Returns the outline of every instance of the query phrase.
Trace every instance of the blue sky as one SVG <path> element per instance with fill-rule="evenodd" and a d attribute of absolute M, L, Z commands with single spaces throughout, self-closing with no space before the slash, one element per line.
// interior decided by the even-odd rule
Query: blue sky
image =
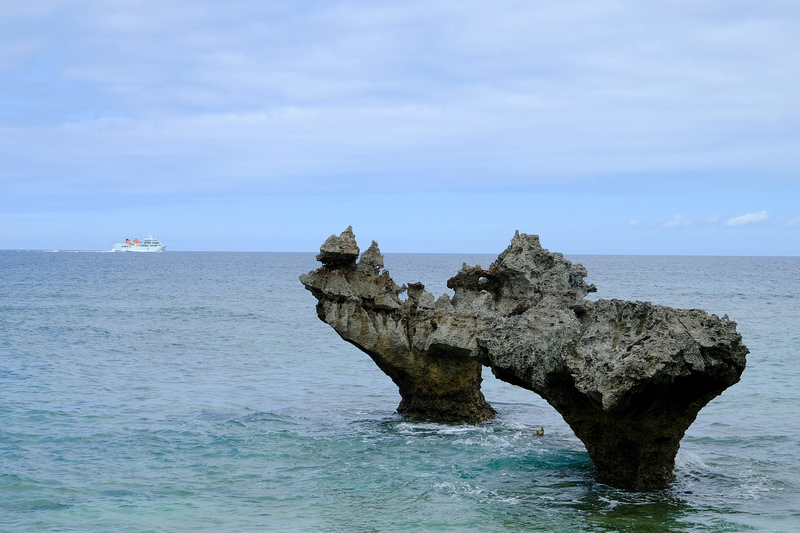
<path fill-rule="evenodd" d="M 795 1 L 510 1 L 274 1 L 128 0 L 0 2 L 0 249 L 107 249 L 126 237 L 158 236 L 173 250 L 315 251 L 326 237 L 352 224 L 361 243 L 376 239 L 384 252 L 501 252 L 516 230 L 541 236 L 544 247 L 566 253 L 761 255 L 800 255 L 800 5 Z"/>

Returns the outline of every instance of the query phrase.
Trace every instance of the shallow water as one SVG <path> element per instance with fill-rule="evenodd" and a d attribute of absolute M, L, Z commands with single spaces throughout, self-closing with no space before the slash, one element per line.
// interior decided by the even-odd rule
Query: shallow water
<path fill-rule="evenodd" d="M 557 413 L 536 395 L 497 381 L 486 371 L 484 393 L 501 417 L 484 425 L 448 425 L 404 419 L 393 413 L 400 399 L 394 384 L 365 356 L 317 319 L 313 299 L 296 277 L 316 267 L 313 254 L 185 253 L 143 254 L 4 252 L 0 257 L 0 531 L 263 531 L 793 531 L 800 528 L 800 396 L 798 389 L 800 345 L 800 258 L 765 258 L 576 256 L 600 290 L 593 298 L 624 298 L 731 315 L 751 352 L 743 379 L 704 409 L 683 440 L 676 467 L 676 481 L 668 490 L 652 493 L 624 492 L 595 482 L 588 454 Z M 387 254 L 386 265 L 398 283 L 421 281 L 438 296 L 463 262 L 488 267 L 494 256 Z"/>

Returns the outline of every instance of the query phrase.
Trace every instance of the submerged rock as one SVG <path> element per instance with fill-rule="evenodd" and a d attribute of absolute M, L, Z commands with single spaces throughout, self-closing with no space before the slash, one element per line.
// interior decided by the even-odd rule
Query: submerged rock
<path fill-rule="evenodd" d="M 585 301 L 585 296 L 596 288 L 585 283 L 586 269 L 542 248 L 536 235 L 517 234 L 488 270 L 465 265 L 448 283 L 455 297 L 442 296 L 437 300 L 418 282 L 400 288 L 383 268 L 383 259 L 375 241 L 356 263 L 358 249 L 351 228 L 325 242 L 318 258 L 324 266 L 299 278 L 318 300 L 317 314 L 342 337 L 367 353 L 398 386 L 402 399 L 398 412 L 410 415 L 481 422 L 496 414 L 480 392 L 481 366 L 486 365 L 500 379 L 538 393 L 557 410 L 587 447 L 599 480 L 616 486 L 638 489 L 658 489 L 671 482 L 675 456 L 684 433 L 703 406 L 740 378 L 748 351 L 731 321 L 699 310 L 679 310 L 647 303 L 615 300 Z M 405 290 L 409 297 L 403 302 L 398 296 Z"/>

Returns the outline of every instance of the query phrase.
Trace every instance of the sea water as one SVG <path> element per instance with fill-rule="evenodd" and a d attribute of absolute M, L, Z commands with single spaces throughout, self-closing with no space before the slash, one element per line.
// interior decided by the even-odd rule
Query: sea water
<path fill-rule="evenodd" d="M 570 256 L 586 266 L 599 291 L 591 298 L 623 298 L 730 315 L 751 351 L 742 379 L 703 409 L 682 442 L 672 486 L 648 493 L 619 490 L 597 482 L 586 450 L 555 411 L 534 393 L 500 382 L 485 371 L 484 394 L 500 414 L 496 420 L 478 425 L 436 423 L 404 418 L 394 413 L 400 399 L 394 384 L 369 359 L 316 317 L 315 300 L 298 281 L 298 275 L 318 267 L 313 254 L 245 253 L 192 253 L 134 254 L 1 251 L 0 256 L 0 531 L 9 531 L 657 531 L 800 531 L 800 258 L 727 257 Z M 438 296 L 463 262 L 488 267 L 494 256 L 387 254 L 386 266 L 398 284 L 421 281 Z"/>

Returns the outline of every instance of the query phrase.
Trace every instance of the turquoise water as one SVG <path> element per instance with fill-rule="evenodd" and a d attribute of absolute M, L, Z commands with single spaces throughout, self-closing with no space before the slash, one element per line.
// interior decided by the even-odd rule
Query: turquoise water
<path fill-rule="evenodd" d="M 678 456 L 675 484 L 655 494 L 622 491 L 594 482 L 592 465 L 583 447 L 552 408 L 535 395 L 485 376 L 484 393 L 501 417 L 483 425 L 447 425 L 401 418 L 393 412 L 400 400 L 394 385 L 369 359 L 317 319 L 313 299 L 296 277 L 316 267 L 313 254 L 184 253 L 144 254 L 1 252 L 0 260 L 0 531 L 800 531 L 800 324 L 800 258 L 629 257 L 591 256 L 570 258 L 584 264 L 600 291 L 592 297 L 634 299 L 731 315 L 751 351 L 742 381 L 707 406 L 687 433 Z M 438 295 L 463 262 L 488 266 L 494 256 L 387 254 L 386 265 L 398 283 L 421 280 Z"/>

